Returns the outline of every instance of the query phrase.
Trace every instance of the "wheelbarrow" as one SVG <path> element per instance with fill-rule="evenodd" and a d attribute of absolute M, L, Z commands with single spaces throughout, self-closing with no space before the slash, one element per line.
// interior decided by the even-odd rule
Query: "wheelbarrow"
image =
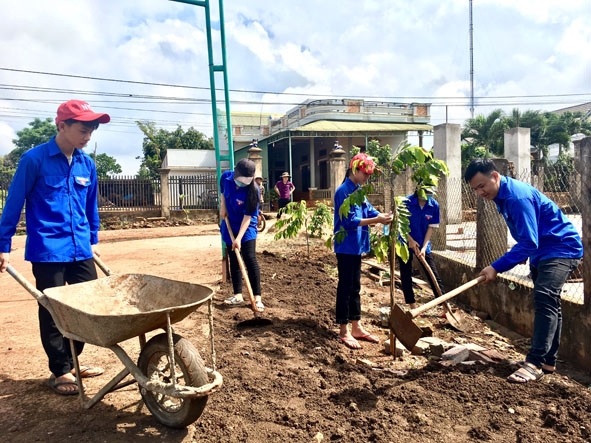
<path fill-rule="evenodd" d="M 7 270 L 36 300 L 50 312 L 58 329 L 70 341 L 77 379 L 79 394 L 83 407 L 89 409 L 109 393 L 137 382 L 145 404 L 158 421 L 169 427 L 184 428 L 199 418 L 206 405 L 208 396 L 220 388 L 223 381 L 221 374 L 215 370 L 215 352 L 213 345 L 212 289 L 205 286 L 141 274 L 113 274 L 96 255 L 94 260 L 107 276 L 96 280 L 59 287 L 49 288 L 41 292 L 9 264 Z M 125 367 L 97 393 L 90 399 L 86 399 L 80 376 L 80 366 L 74 347 L 74 340 L 108 348 L 120 359 Z M 171 325 L 183 319 L 208 301 L 210 332 L 214 369 L 206 368 L 197 350 L 189 341 L 174 333 Z M 137 365 L 118 343 L 139 336 L 141 350 Z M 146 333 L 163 327 L 166 332 L 156 335 L 146 342 Z M 133 376 L 132 380 L 123 380 L 129 375 Z"/>

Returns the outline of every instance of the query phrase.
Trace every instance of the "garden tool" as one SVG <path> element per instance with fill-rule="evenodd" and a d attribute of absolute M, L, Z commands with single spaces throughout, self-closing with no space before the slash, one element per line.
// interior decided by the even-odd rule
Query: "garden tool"
<path fill-rule="evenodd" d="M 272 320 L 268 319 L 262 318 L 262 313 L 258 310 L 249 278 L 247 270 L 240 252 L 236 252 L 236 256 L 241 272 L 246 285 L 249 297 L 254 314 L 254 319 L 247 320 L 240 322 L 240 326 L 263 326 L 272 324 Z M 224 219 L 232 242 L 234 242 L 235 238 L 227 215 Z"/>
<path fill-rule="evenodd" d="M 445 311 L 445 316 L 449 324 L 455 329 L 459 331 L 463 331 L 462 318 L 457 310 L 455 314 L 447 301 L 443 304 Z M 441 290 L 433 272 L 423 256 L 418 254 L 415 254 L 425 269 L 434 285 L 436 292 L 436 297 L 441 297 L 442 295 Z"/>
<path fill-rule="evenodd" d="M 422 329 L 413 322 L 413 319 L 422 313 L 454 297 L 472 287 L 485 280 L 485 276 L 480 276 L 449 292 L 415 309 L 406 312 L 397 304 L 393 307 L 390 318 L 390 327 L 399 340 L 408 350 L 412 350 L 417 342 L 421 337 L 423 333 Z"/>

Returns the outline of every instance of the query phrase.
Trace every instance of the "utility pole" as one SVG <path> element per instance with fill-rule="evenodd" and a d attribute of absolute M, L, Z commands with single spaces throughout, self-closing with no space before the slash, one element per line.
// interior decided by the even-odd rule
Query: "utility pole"
<path fill-rule="evenodd" d="M 470 106 L 471 118 L 474 118 L 474 77 L 473 54 L 473 18 L 472 5 L 473 1 L 469 0 L 469 27 L 470 61 Z"/>

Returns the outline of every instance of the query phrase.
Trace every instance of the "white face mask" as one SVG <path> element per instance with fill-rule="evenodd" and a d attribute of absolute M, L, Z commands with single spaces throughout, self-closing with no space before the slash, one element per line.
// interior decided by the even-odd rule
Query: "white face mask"
<path fill-rule="evenodd" d="M 235 184 L 239 187 L 244 187 L 248 186 L 247 184 L 243 183 L 236 179 L 234 179 Z"/>

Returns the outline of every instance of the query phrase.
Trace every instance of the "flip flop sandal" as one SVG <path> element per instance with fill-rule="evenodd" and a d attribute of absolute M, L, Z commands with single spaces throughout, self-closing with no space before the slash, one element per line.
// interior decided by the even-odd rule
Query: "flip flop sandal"
<path fill-rule="evenodd" d="M 47 383 L 50 388 L 56 393 L 60 395 L 70 396 L 73 395 L 78 395 L 79 393 L 77 382 L 73 381 L 65 381 L 57 382 L 55 377 L 53 374 L 49 379 Z M 63 386 L 74 386 L 77 388 L 74 390 L 66 390 L 59 388 Z"/>
<path fill-rule="evenodd" d="M 338 336 L 338 338 L 346 347 L 350 349 L 357 350 L 362 349 L 361 345 L 359 344 L 355 338 L 350 338 Z"/>
<path fill-rule="evenodd" d="M 85 366 L 80 366 L 80 377 L 83 378 L 89 378 L 99 376 L 103 374 L 104 373 L 104 369 L 100 367 L 95 367 L 89 366 L 83 365 Z M 73 369 L 70 371 L 74 376 L 75 374 L 75 369 Z"/>
<path fill-rule="evenodd" d="M 554 374 L 555 372 L 555 367 L 554 367 L 544 364 L 541 369 L 544 374 L 549 375 Z M 524 361 L 518 361 L 514 364 L 518 367 L 522 367 L 527 363 Z"/>
<path fill-rule="evenodd" d="M 556 373 L 555 372 L 556 368 L 548 365 L 544 364 L 541 369 L 543 373 L 548 375 Z"/>
<path fill-rule="evenodd" d="M 534 381 L 539 381 L 545 374 L 541 371 L 537 370 L 528 363 L 525 363 L 508 377 L 507 381 L 514 383 L 518 383 L 522 384 Z"/>
<path fill-rule="evenodd" d="M 353 336 L 356 340 L 360 340 L 369 342 L 379 344 L 380 342 L 379 338 L 371 334 L 367 333 L 367 334 L 360 336 Z"/>

